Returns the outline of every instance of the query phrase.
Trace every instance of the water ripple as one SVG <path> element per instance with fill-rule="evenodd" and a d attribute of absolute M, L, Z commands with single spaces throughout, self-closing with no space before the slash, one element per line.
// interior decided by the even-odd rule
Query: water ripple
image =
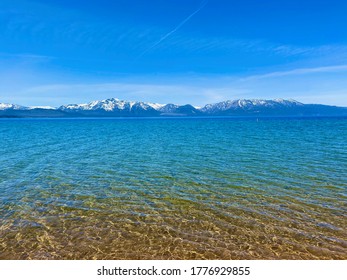
<path fill-rule="evenodd" d="M 228 119 L 108 119 L 101 120 L 0 120 L 0 259 L 347 259 L 347 145 L 347 119 L 289 119 L 260 121 Z"/>

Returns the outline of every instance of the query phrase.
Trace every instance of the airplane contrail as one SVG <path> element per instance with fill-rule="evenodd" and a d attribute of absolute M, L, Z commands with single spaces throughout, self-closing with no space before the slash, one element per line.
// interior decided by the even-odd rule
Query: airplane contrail
<path fill-rule="evenodd" d="M 205 7 L 208 2 L 208 0 L 205 0 L 201 2 L 199 8 L 197 9 L 182 21 L 173 29 L 169 32 L 164 35 L 161 39 L 156 42 L 151 46 L 148 48 L 137 57 L 137 59 L 141 57 L 149 51 L 156 47 L 158 45 L 175 32 L 179 29 L 196 14 L 202 9 Z"/>

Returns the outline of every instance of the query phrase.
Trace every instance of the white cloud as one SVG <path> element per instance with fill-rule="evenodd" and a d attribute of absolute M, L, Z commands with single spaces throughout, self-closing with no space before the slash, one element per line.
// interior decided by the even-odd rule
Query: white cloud
<path fill-rule="evenodd" d="M 279 71 L 263 74 L 250 76 L 241 79 L 242 81 L 258 79 L 262 79 L 278 77 L 291 76 L 298 75 L 302 75 L 316 73 L 340 72 L 342 72 L 347 71 L 347 65 L 334 65 L 332 66 L 317 67 L 309 68 L 301 68 L 285 71 Z"/>

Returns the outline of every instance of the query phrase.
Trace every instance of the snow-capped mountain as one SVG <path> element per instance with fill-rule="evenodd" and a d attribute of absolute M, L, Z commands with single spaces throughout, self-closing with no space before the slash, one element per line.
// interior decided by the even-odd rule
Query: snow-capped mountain
<path fill-rule="evenodd" d="M 28 107 L 15 104 L 1 103 L 0 104 L 0 110 L 28 110 L 39 109 L 43 109 L 52 110 L 57 108 L 50 106 L 30 106 Z"/>
<path fill-rule="evenodd" d="M 49 106 L 31 106 L 27 108 L 31 110 L 38 109 L 53 110 L 58 109 L 55 107 Z"/>
<path fill-rule="evenodd" d="M 111 112 L 117 110 L 125 110 L 130 111 L 134 109 L 138 109 L 140 108 L 144 110 L 148 110 L 152 109 L 156 110 L 160 109 L 164 105 L 156 103 L 137 102 L 120 100 L 115 98 L 112 98 L 99 101 L 93 101 L 89 103 L 85 104 L 74 104 L 64 105 L 58 108 L 63 111 L 74 111 L 78 110 L 87 111 L 92 111 L 101 110 Z"/>
<path fill-rule="evenodd" d="M 159 115 L 159 109 L 165 105 L 155 103 L 137 102 L 120 100 L 115 98 L 112 98 L 99 101 L 93 101 L 89 103 L 83 104 L 72 104 L 60 106 L 58 110 L 69 113 L 77 113 L 83 115 L 88 115 L 99 116 L 97 115 L 106 116 L 137 116 L 142 115 L 146 116 L 151 115 Z"/>
<path fill-rule="evenodd" d="M 176 116 L 183 115 L 200 115 L 201 113 L 198 109 L 193 106 L 188 104 L 186 105 L 181 105 L 183 106 L 172 104 L 167 104 L 159 109 L 159 110 L 161 113 L 161 115 L 171 116 L 178 115 Z"/>
<path fill-rule="evenodd" d="M 172 104 L 164 104 L 145 102 L 141 102 L 127 101 L 121 100 L 114 98 L 109 99 L 98 101 L 93 101 L 89 103 L 85 104 L 71 104 L 59 107 L 59 111 L 60 110 L 67 112 L 73 112 L 86 113 L 86 111 L 98 111 L 98 113 L 102 113 L 110 115 L 117 113 L 123 115 L 139 115 L 139 113 L 152 113 L 154 116 L 159 115 L 187 115 L 196 114 L 200 111 L 191 105 L 183 105 L 183 106 Z"/>
<path fill-rule="evenodd" d="M 158 109 L 163 113 L 171 113 L 175 111 L 179 108 L 179 105 L 171 104 L 166 104 L 166 105 Z"/>
<path fill-rule="evenodd" d="M 259 99 L 247 99 L 229 100 L 213 104 L 208 104 L 200 108 L 189 105 L 162 104 L 145 102 L 126 101 L 113 98 L 82 104 L 74 104 L 64 105 L 57 108 L 44 106 L 34 107 L 28 107 L 12 104 L 0 103 L 0 117 L 147 117 L 170 116 L 347 116 L 347 108 L 341 107 L 312 104 L 304 104 L 294 100 L 275 99 L 271 100 Z"/>
<path fill-rule="evenodd" d="M 275 100 L 255 99 L 240 99 L 236 100 L 229 100 L 213 104 L 208 104 L 201 108 L 202 112 L 210 114 L 218 114 L 222 112 L 231 111 L 252 111 L 257 112 L 257 110 L 272 108 L 292 108 L 297 106 L 301 106 L 305 105 L 295 100 L 273 99 Z"/>
<path fill-rule="evenodd" d="M 26 107 L 14 104 L 2 103 L 0 103 L 0 110 L 25 110 L 30 108 Z"/>

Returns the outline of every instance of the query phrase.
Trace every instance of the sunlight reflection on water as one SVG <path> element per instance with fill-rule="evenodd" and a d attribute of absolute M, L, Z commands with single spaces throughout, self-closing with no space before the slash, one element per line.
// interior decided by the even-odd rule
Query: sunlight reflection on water
<path fill-rule="evenodd" d="M 229 119 L 109 119 L 105 120 L 0 120 L 1 143 L 0 150 L 0 259 L 347 259 L 347 178 L 347 148 L 345 142 L 347 138 L 347 119 L 269 119 L 260 121 Z"/>

